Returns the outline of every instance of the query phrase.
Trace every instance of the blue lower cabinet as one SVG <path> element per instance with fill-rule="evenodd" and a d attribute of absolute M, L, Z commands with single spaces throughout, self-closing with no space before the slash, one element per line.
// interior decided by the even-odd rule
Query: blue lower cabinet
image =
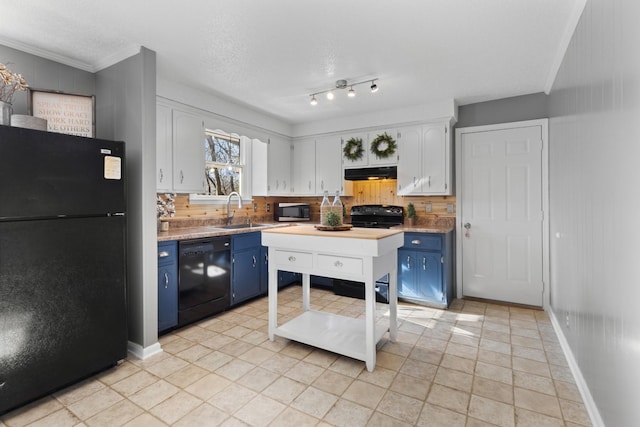
<path fill-rule="evenodd" d="M 178 273 L 177 250 L 177 241 L 159 242 L 158 245 L 158 332 L 166 331 L 178 325 Z"/>
<path fill-rule="evenodd" d="M 241 302 L 259 295 L 262 293 L 262 284 L 261 279 L 263 268 L 261 253 L 260 232 L 248 233 L 233 235 L 231 243 L 232 249 L 232 264 L 231 305 L 237 304 Z"/>
<path fill-rule="evenodd" d="M 405 245 L 398 250 L 398 297 L 410 301 L 447 309 L 453 299 L 452 266 L 452 233 L 441 234 L 405 232 Z"/>
<path fill-rule="evenodd" d="M 302 279 L 301 278 L 301 273 L 297 273 L 278 270 L 278 287 L 279 289 L 294 283 L 300 283 Z"/>

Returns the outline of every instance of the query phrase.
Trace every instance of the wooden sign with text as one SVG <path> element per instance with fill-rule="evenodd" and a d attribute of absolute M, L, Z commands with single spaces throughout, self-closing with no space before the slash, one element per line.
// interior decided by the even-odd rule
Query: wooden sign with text
<path fill-rule="evenodd" d="M 29 94 L 28 98 L 29 104 L 29 113 L 35 117 L 39 117 L 47 120 L 47 131 L 87 137 L 95 137 L 95 96 L 88 96 L 62 93 L 62 92 L 38 90 L 29 89 Z"/>

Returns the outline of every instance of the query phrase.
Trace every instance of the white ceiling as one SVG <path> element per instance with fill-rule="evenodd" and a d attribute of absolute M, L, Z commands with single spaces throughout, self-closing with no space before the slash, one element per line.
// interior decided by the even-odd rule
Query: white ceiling
<path fill-rule="evenodd" d="M 0 17 L 0 42 L 91 71 L 99 70 L 144 46 L 157 53 L 158 77 L 236 100 L 294 124 L 389 109 L 429 104 L 449 99 L 463 104 L 543 91 L 554 74 L 572 28 L 572 18 L 581 0 L 211 0 L 22 0 L 3 2 Z M 356 98 L 347 98 L 345 90 L 338 92 L 332 103 L 320 96 L 318 106 L 310 107 L 308 94 L 331 88 L 337 80 L 359 81 L 378 77 L 379 92 L 371 94 L 367 85 L 356 86 Z"/>

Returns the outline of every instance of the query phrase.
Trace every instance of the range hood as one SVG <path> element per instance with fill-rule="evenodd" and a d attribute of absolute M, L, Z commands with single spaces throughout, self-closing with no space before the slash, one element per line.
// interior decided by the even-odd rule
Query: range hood
<path fill-rule="evenodd" d="M 397 179 L 397 166 L 388 166 L 386 167 L 374 167 L 350 169 L 344 169 L 344 179 L 353 181 L 358 180 L 388 179 Z"/>

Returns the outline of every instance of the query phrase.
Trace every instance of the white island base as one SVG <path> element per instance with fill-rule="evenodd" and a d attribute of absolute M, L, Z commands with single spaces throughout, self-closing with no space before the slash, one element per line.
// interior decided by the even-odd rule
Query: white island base
<path fill-rule="evenodd" d="M 357 229 L 341 232 L 322 232 L 310 226 L 297 226 L 262 231 L 262 244 L 269 247 L 269 337 L 272 341 L 278 336 L 320 348 L 366 362 L 367 369 L 373 372 L 376 362 L 376 345 L 388 330 L 391 342 L 396 340 L 397 326 L 397 248 L 403 245 L 403 232 L 377 229 Z M 365 282 L 365 319 L 357 319 L 310 309 L 310 274 Z M 277 324 L 277 270 L 291 271 L 302 273 L 303 313 L 282 325 Z M 389 273 L 389 322 L 376 322 L 375 280 Z"/>

